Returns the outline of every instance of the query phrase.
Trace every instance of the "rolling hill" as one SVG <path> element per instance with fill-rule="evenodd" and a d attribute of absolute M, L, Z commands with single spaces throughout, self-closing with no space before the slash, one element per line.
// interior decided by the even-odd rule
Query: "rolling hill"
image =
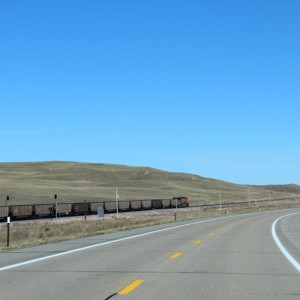
<path fill-rule="evenodd" d="M 96 164 L 72 162 L 54 161 L 50 162 L 22 163 L 0 163 L 0 205 L 6 205 L 6 196 L 10 195 L 12 204 L 45 203 L 53 203 L 54 194 L 59 194 L 59 202 L 100 201 L 111 201 L 115 199 L 116 187 L 120 196 L 120 200 L 168 198 L 178 195 L 188 196 L 192 204 L 198 204 L 234 201 L 247 201 L 251 196 L 251 199 L 269 199 L 269 189 L 272 198 L 283 197 L 291 193 L 297 193 L 299 186 L 288 190 L 270 186 L 256 186 L 240 185 L 190 174 L 169 172 L 147 167 L 136 167 L 108 164 Z"/>

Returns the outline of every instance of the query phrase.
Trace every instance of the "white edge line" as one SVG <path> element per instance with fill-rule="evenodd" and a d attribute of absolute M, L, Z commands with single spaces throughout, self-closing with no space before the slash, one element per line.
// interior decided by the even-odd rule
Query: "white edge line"
<path fill-rule="evenodd" d="M 300 265 L 290 254 L 283 245 L 279 239 L 276 233 L 276 225 L 278 221 L 284 218 L 293 215 L 298 214 L 300 213 L 292 213 L 294 214 L 289 214 L 281 217 L 274 221 L 274 222 L 272 225 L 272 234 L 273 238 L 280 250 L 289 261 L 297 270 L 299 273 L 300 271 Z"/>
<path fill-rule="evenodd" d="M 5 267 L 0 268 L 0 272 L 8 270 L 22 266 L 50 259 L 57 257 L 66 255 L 98 247 L 114 243 L 137 238 L 152 234 L 183 227 L 194 225 L 196 224 L 209 222 L 224 219 L 238 217 L 236 216 L 229 216 L 225 217 L 217 218 L 212 219 L 199 221 L 191 223 L 180 225 L 175 226 L 157 230 L 145 233 L 127 237 L 114 240 L 97 244 L 79 248 L 72 250 L 51 255 L 39 258 L 26 261 L 17 264 L 9 265 Z"/>

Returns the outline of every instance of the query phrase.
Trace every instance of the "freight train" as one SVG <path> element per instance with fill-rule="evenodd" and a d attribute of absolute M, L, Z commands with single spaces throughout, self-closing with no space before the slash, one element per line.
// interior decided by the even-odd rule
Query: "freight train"
<path fill-rule="evenodd" d="M 58 217 L 82 215 L 87 214 L 97 214 L 99 208 L 103 209 L 105 213 L 113 213 L 117 211 L 121 212 L 126 211 L 133 211 L 168 208 L 183 207 L 189 207 L 189 201 L 188 197 L 179 196 L 181 197 L 175 197 L 171 199 L 134 200 L 122 201 L 92 202 L 64 203 L 59 203 L 56 208 L 56 204 L 40 204 L 18 205 L 0 206 L 0 220 L 4 221 L 8 215 L 14 220 L 20 219 L 41 218 L 52 218 L 58 216 Z"/>

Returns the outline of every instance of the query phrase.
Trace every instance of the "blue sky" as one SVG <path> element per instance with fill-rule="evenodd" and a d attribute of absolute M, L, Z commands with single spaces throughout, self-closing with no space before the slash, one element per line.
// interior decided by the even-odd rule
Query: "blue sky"
<path fill-rule="evenodd" d="M 60 160 L 147 166 L 170 171 L 191 173 L 238 183 L 257 184 L 300 183 L 300 142 L 299 138 L 300 80 L 300 2 L 296 0 L 207 0 L 153 1 L 115 0 L 13 1 L 1 0 L 0 5 L 0 98 L 1 104 L 0 161 L 7 162 Z"/>

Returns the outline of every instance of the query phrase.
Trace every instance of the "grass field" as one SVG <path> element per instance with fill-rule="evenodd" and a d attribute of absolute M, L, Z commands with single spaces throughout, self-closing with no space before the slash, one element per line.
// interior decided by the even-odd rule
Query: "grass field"
<path fill-rule="evenodd" d="M 54 194 L 58 194 L 60 203 L 87 201 L 111 201 L 115 199 L 115 189 L 117 188 L 121 200 L 170 198 L 176 195 L 183 195 L 189 197 L 191 204 L 194 205 L 233 201 L 246 201 L 250 198 L 254 200 L 294 197 L 299 194 L 299 186 L 292 185 L 280 186 L 258 186 L 240 185 L 190 174 L 168 172 L 147 167 L 135 167 L 105 164 L 93 164 L 70 162 L 40 162 L 38 163 L 0 163 L 0 205 L 6 205 L 6 196 L 10 195 L 12 204 L 54 203 Z"/>
<path fill-rule="evenodd" d="M 118 165 L 77 163 L 73 162 L 43 162 L 39 163 L 0 163 L 0 205 L 6 205 L 6 195 L 11 197 L 10 205 L 17 204 L 54 203 L 54 194 L 59 194 L 59 202 L 102 201 L 110 201 L 115 200 L 115 191 L 117 187 L 121 200 L 171 198 L 176 195 L 181 195 L 189 197 L 191 205 L 247 201 L 250 205 L 231 207 L 226 210 L 227 214 L 241 213 L 245 212 L 294 207 L 300 207 L 299 185 L 260 186 L 240 185 L 190 174 L 168 172 L 146 167 L 134 167 Z M 159 210 L 161 212 L 141 212 L 133 214 L 129 217 L 125 214 L 121 214 L 119 219 L 114 218 L 113 215 L 108 215 L 103 219 L 99 220 L 96 216 L 89 216 L 86 222 L 81 216 L 75 219 L 69 218 L 58 220 L 32 220 L 25 222 L 11 222 L 11 241 L 10 248 L 6 249 L 6 223 L 0 223 L 0 251 L 28 247 L 46 243 L 100 234 L 113 231 L 170 222 L 174 222 L 174 211 Z M 220 215 L 225 213 L 225 209 L 207 209 L 192 208 L 178 210 L 177 220 L 201 218 L 213 215 Z M 255 203 L 254 200 L 271 200 L 263 203 Z M 284 201 L 273 201 L 280 198 Z M 285 201 L 290 197 L 293 201 Z"/>

